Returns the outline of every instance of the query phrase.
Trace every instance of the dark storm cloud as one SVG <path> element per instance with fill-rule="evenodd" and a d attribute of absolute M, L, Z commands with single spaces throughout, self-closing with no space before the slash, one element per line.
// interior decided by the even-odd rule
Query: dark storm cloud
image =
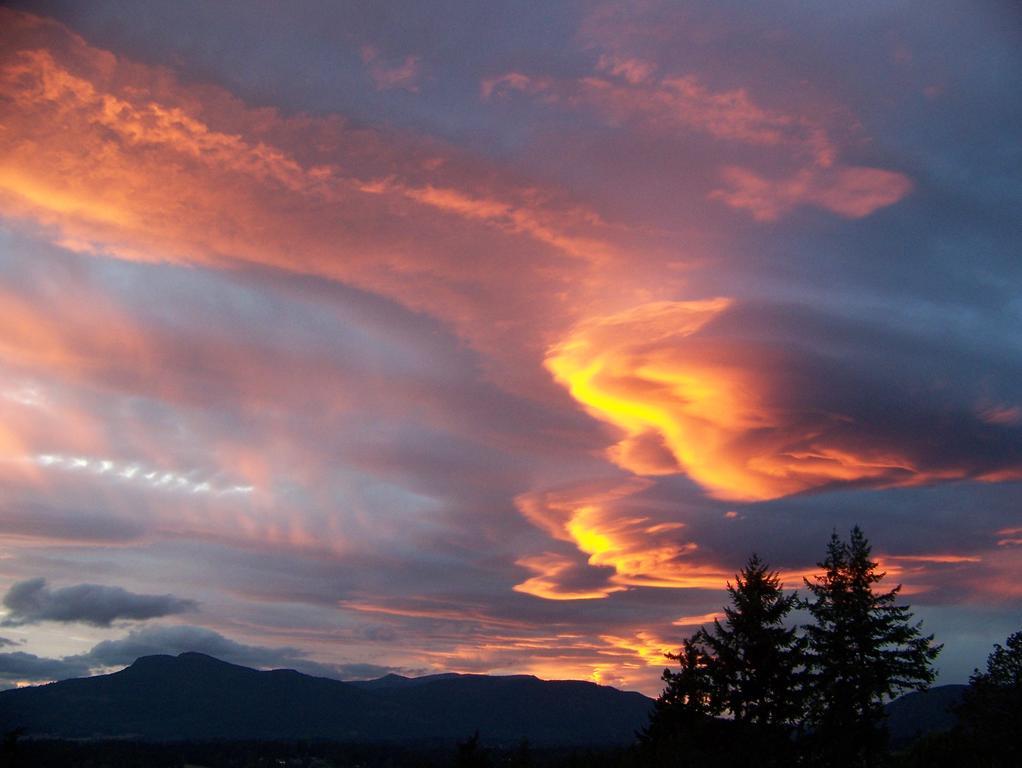
<path fill-rule="evenodd" d="M 19 626 L 49 621 L 68 623 L 78 622 L 106 628 L 118 620 L 138 621 L 193 611 L 198 607 L 195 601 L 168 595 L 136 594 L 119 587 L 85 584 L 53 589 L 47 586 L 46 579 L 41 577 L 14 583 L 2 599 L 7 612 L 2 622 L 2 626 Z"/>
<path fill-rule="evenodd" d="M 396 671 L 394 667 L 383 666 L 379 665 L 364 663 L 351 663 L 349 664 L 339 664 L 334 666 L 336 676 L 343 680 L 354 680 L 373 679 L 378 678 Z"/>
<path fill-rule="evenodd" d="M 210 629 L 187 625 L 139 627 L 120 639 L 102 641 L 77 658 L 93 667 L 116 667 L 130 664 L 142 656 L 161 654 L 176 655 L 186 652 L 198 652 L 240 665 L 260 668 L 271 667 L 299 668 L 312 674 L 338 674 L 334 668 L 309 661 L 303 652 L 293 647 L 271 648 L 240 643 Z"/>
<path fill-rule="evenodd" d="M 198 652 L 232 663 L 259 669 L 276 668 L 288 668 L 312 675 L 343 679 L 379 677 L 399 668 L 361 662 L 325 664 L 310 660 L 306 652 L 292 646 L 272 647 L 241 643 L 208 628 L 186 625 L 158 625 L 139 628 L 118 639 L 101 641 L 86 653 L 69 658 L 93 668 L 105 668 L 129 665 L 142 656 L 162 654 L 173 655 L 188 652 Z"/>
<path fill-rule="evenodd" d="M 1022 525 L 1022 513 L 1017 503 L 1022 483 L 981 483 L 963 481 L 927 487 L 871 490 L 853 488 L 809 493 L 770 501 L 742 504 L 721 501 L 685 506 L 686 531 L 699 542 L 710 558 L 726 558 L 734 572 L 754 550 L 776 566 L 787 569 L 808 567 L 822 558 L 824 546 L 832 531 L 844 532 L 860 524 L 879 552 L 911 556 L 954 552 L 965 556 L 987 554 L 1003 536 L 997 531 Z M 663 508 L 678 499 L 678 483 L 666 482 L 650 492 L 644 502 L 652 508 Z M 784 536 L 776 536 L 778 530 L 786 531 Z"/>
<path fill-rule="evenodd" d="M 42 682 L 88 675 L 91 666 L 86 662 L 78 659 L 55 659 L 40 657 L 30 653 L 20 652 L 0 653 L 0 687 L 12 687 L 14 683 L 19 681 L 32 682 Z"/>
<path fill-rule="evenodd" d="M 0 688 L 13 686 L 14 682 L 41 682 L 85 676 L 98 670 L 128 666 L 140 657 L 151 655 L 176 655 L 187 652 L 198 652 L 235 664 L 261 669 L 288 668 L 312 675 L 344 680 L 376 678 L 392 672 L 408 672 L 408 669 L 359 662 L 332 664 L 321 664 L 307 658 L 303 651 L 289 646 L 275 648 L 241 643 L 206 628 L 186 625 L 151 626 L 133 630 L 122 638 L 100 642 L 86 653 L 60 658 L 46 658 L 23 652 L 0 653 Z"/>
<path fill-rule="evenodd" d="M 870 452 L 908 459 L 900 471 L 941 479 L 972 478 L 1003 479 L 1022 476 L 1022 359 L 1003 346 L 1008 339 L 979 339 L 951 328 L 929 325 L 925 317 L 910 324 L 896 312 L 857 318 L 804 305 L 741 305 L 706 327 L 692 352 L 698 357 L 708 344 L 715 359 L 732 358 L 739 368 L 747 365 L 765 380 L 767 402 L 795 421 L 792 438 L 801 430 L 807 434 L 805 442 L 793 441 L 786 449 L 793 452 L 830 441 L 852 453 Z"/>

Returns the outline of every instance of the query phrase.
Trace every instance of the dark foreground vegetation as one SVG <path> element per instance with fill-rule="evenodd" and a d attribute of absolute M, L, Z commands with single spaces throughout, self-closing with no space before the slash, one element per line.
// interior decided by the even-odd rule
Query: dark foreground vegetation
<path fill-rule="evenodd" d="M 913 621 L 909 607 L 897 603 L 900 586 L 885 591 L 877 586 L 884 577 L 861 530 L 856 526 L 846 542 L 833 534 L 818 576 L 805 582 L 807 597 L 785 593 L 778 577 L 755 554 L 727 588 L 730 599 L 724 618 L 686 640 L 677 656 L 678 670 L 664 670 L 665 689 L 657 701 L 649 724 L 639 736 L 639 764 L 653 766 L 732 766 L 854 768 L 881 766 L 972 766 L 976 768 L 1022 767 L 1022 632 L 1010 636 L 1006 647 L 996 646 L 984 672 L 976 672 L 963 692 L 945 688 L 928 702 L 919 695 L 890 704 L 901 693 L 927 691 L 934 678 L 932 664 L 942 648 Z M 910 722 L 913 708 L 926 703 L 944 705 L 919 721 L 919 739 L 901 733 L 893 743 L 888 726 L 889 711 Z M 796 608 L 804 610 L 812 621 L 799 627 L 787 619 Z M 950 723 L 950 730 L 925 735 Z"/>
<path fill-rule="evenodd" d="M 815 580 L 806 580 L 807 597 L 785 592 L 778 576 L 754 554 L 729 586 L 724 616 L 687 639 L 663 676 L 665 687 L 657 701 L 581 683 L 549 683 L 527 677 L 441 676 L 413 679 L 392 676 L 356 685 L 284 672 L 257 672 L 191 653 L 176 657 L 146 657 L 120 673 L 0 694 L 0 721 L 7 732 L 0 749 L 0 768 L 64 766 L 175 768 L 330 768 L 555 766 L 605 768 L 773 768 L 803 766 L 826 768 L 1022 767 L 1022 630 L 995 647 L 983 672 L 976 670 L 968 686 L 945 686 L 929 691 L 933 662 L 941 649 L 897 600 L 900 587 L 884 591 L 867 539 L 857 527 L 846 542 L 834 534 Z M 203 673 L 182 686 L 180 672 L 194 666 Z M 793 611 L 802 610 L 811 621 L 801 626 L 790 620 Z M 517 740 L 528 728 L 542 741 Z"/>
<path fill-rule="evenodd" d="M 22 741 L 12 751 L 10 743 L 0 766 L 24 768 L 66 768 L 70 766 L 85 768 L 438 768 L 587 768 L 614 768 L 636 765 L 628 748 L 581 749 L 577 748 L 535 748 L 526 743 L 513 747 L 485 746 L 473 737 L 459 743 L 439 745 L 347 744 L 324 742 L 247 741 L 156 743 L 128 741 L 71 742 L 64 740 Z"/>
<path fill-rule="evenodd" d="M 33 768 L 256 768 L 623 768 L 642 765 L 634 748 L 608 747 L 598 749 L 534 747 L 525 742 L 517 746 L 489 746 L 469 738 L 459 743 L 440 745 L 343 744 L 330 742 L 243 741 L 158 743 L 109 741 L 73 742 L 62 740 L 21 741 L 13 752 L 8 748 L 0 762 L 2 767 Z"/>

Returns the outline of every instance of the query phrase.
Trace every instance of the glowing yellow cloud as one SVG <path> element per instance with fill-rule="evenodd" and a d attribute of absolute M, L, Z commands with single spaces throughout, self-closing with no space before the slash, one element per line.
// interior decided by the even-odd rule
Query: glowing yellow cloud
<path fill-rule="evenodd" d="M 516 562 L 536 575 L 513 587 L 517 591 L 548 599 L 560 600 L 601 598 L 630 587 L 720 588 L 729 575 L 717 566 L 693 559 L 698 547 L 681 535 L 685 524 L 675 521 L 663 523 L 628 508 L 627 499 L 648 487 L 648 481 L 636 478 L 631 481 L 608 486 L 578 487 L 557 491 L 521 495 L 515 503 L 526 518 L 558 540 L 569 542 L 585 555 L 588 566 L 608 570 L 601 583 L 591 584 L 594 573 L 580 587 L 572 577 L 581 575 L 579 564 L 570 558 L 552 553 L 523 558 Z"/>
<path fill-rule="evenodd" d="M 724 498 L 765 498 L 775 494 L 773 478 L 757 478 L 747 470 L 723 459 L 730 435 L 769 425 L 769 417 L 759 405 L 752 383 L 737 365 L 678 360 L 671 343 L 691 335 L 730 306 L 730 300 L 719 298 L 703 301 L 652 303 L 615 315 L 578 325 L 567 340 L 553 347 L 545 360 L 549 370 L 590 413 L 623 429 L 626 436 L 607 452 L 614 462 L 642 476 L 683 472 Z"/>
<path fill-rule="evenodd" d="M 719 298 L 703 301 L 652 302 L 614 315 L 593 319 L 576 326 L 565 340 L 549 349 L 545 364 L 553 375 L 590 414 L 621 429 L 624 435 L 606 454 L 614 463 L 641 476 L 685 473 L 717 499 L 762 501 L 837 482 L 868 481 L 876 485 L 909 485 L 962 475 L 951 468 L 923 471 L 895 447 L 849 439 L 844 427 L 849 418 L 800 405 L 785 352 L 732 338 L 714 338 L 706 333 L 708 324 L 729 310 L 730 300 Z"/>

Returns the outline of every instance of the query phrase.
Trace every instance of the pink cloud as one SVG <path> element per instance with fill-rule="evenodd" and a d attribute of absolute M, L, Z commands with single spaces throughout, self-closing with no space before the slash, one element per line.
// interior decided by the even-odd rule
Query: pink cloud
<path fill-rule="evenodd" d="M 903 174 L 876 168 L 840 166 L 832 168 L 808 167 L 788 177 L 766 178 L 746 168 L 734 166 L 722 169 L 721 175 L 726 186 L 712 191 L 709 196 L 734 208 L 746 211 L 759 221 L 773 221 L 802 205 L 818 207 L 847 218 L 863 218 L 904 198 L 912 189 L 912 182 Z"/>
<path fill-rule="evenodd" d="M 165 262 L 221 269 L 258 266 L 345 283 L 387 297 L 411 309 L 437 316 L 493 359 L 507 358 L 510 337 L 537 346 L 551 325 L 567 323 L 595 299 L 632 282 L 626 233 L 560 190 L 520 184 L 500 170 L 435 141 L 350 127 L 341 118 L 283 117 L 268 109 L 251 110 L 222 89 L 179 84 L 167 72 L 115 59 L 59 26 L 5 10 L 0 86 L 4 96 L 0 201 L 8 218 L 78 252 L 111 255 L 130 261 Z M 541 315 L 525 308 L 543 305 Z"/>
<path fill-rule="evenodd" d="M 361 48 L 361 55 L 363 62 L 367 65 L 370 76 L 377 90 L 384 90 L 401 89 L 414 93 L 419 93 L 419 82 L 422 75 L 421 57 L 408 55 L 398 62 L 388 62 L 382 59 L 379 51 L 374 46 L 366 45 Z"/>
<path fill-rule="evenodd" d="M 902 173 L 878 168 L 842 165 L 839 161 L 840 148 L 824 125 L 806 112 L 785 111 L 764 106 L 745 88 L 711 90 L 696 73 L 655 75 L 656 69 L 650 62 L 603 53 L 596 64 L 597 74 L 572 80 L 559 80 L 515 72 L 484 80 L 481 93 L 487 100 L 516 91 L 567 110 L 589 109 L 622 131 L 637 130 L 682 141 L 688 136 L 700 134 L 724 143 L 758 149 L 762 164 L 780 169 L 769 173 L 755 170 L 745 164 L 723 164 L 720 173 L 727 186 L 709 191 L 708 196 L 763 221 L 772 221 L 803 205 L 815 206 L 847 218 L 861 218 L 901 200 L 911 192 L 912 182 Z"/>

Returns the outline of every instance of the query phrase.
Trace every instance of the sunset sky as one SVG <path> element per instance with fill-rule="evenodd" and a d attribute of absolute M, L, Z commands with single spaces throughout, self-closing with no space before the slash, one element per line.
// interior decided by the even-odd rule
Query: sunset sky
<path fill-rule="evenodd" d="M 862 525 L 888 577 L 944 646 L 938 683 L 964 682 L 994 644 L 1022 626 L 1022 19 L 1014 2 L 506 2 L 98 2 L 9 2 L 0 15 L 0 687 L 118 669 L 143 654 L 196 650 L 255 667 L 289 667 L 343 679 L 449 671 L 586 679 L 656 695 L 664 656 L 725 604 L 724 584 L 755 550 L 794 588 L 815 571 L 831 532 Z"/>

